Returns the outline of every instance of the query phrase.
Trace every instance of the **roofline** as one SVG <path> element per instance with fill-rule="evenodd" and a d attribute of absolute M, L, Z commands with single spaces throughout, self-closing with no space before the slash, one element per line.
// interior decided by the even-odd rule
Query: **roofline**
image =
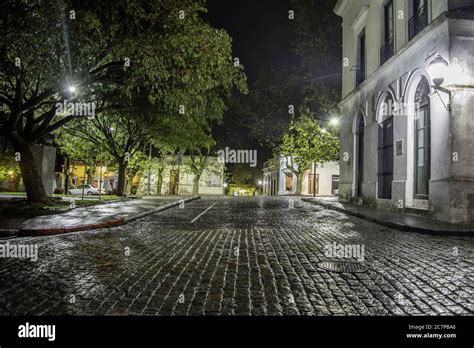
<path fill-rule="evenodd" d="M 341 17 L 349 2 L 348 0 L 337 0 L 337 2 L 333 10 L 335 14 Z"/>

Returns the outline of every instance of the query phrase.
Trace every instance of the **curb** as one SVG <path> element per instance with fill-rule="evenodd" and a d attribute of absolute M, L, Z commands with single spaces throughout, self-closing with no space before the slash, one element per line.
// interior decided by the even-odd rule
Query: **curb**
<path fill-rule="evenodd" d="M 189 198 L 183 199 L 176 202 L 169 203 L 147 211 L 136 214 L 127 218 L 123 218 L 121 217 L 106 221 L 92 224 L 79 225 L 67 227 L 40 229 L 31 229 L 9 230 L 5 230 L 12 234 L 8 235 L 22 237 L 47 236 L 75 232 L 91 230 L 114 227 L 123 225 L 127 223 L 144 217 L 179 205 L 182 201 L 186 203 L 200 198 L 200 196 L 194 196 Z"/>
<path fill-rule="evenodd" d="M 152 214 L 158 212 L 168 209 L 172 207 L 177 206 L 183 201 L 185 203 L 193 201 L 201 198 L 201 196 L 194 196 L 192 197 L 180 200 L 176 202 L 169 203 L 151 210 L 136 214 L 133 216 L 124 219 L 125 223 L 127 223 L 141 218 Z"/>
<path fill-rule="evenodd" d="M 397 222 L 379 219 L 379 218 L 372 217 L 359 213 L 341 208 L 328 204 L 321 202 L 316 201 L 306 198 L 302 198 L 301 200 L 307 203 L 324 207 L 328 209 L 344 213 L 350 215 L 372 222 L 376 223 L 383 226 L 400 230 L 400 231 L 411 232 L 441 236 L 449 236 L 470 237 L 474 237 L 474 231 L 469 229 L 463 230 L 455 230 L 451 231 L 445 230 L 436 230 L 420 227 L 412 226 Z"/>
<path fill-rule="evenodd" d="M 0 229 L 0 239 L 4 239 L 17 237 L 19 233 L 19 230 L 15 229 Z"/>

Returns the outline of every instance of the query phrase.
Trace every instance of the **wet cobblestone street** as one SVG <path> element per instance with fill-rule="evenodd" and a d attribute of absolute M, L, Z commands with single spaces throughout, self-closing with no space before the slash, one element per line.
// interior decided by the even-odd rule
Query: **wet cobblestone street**
<path fill-rule="evenodd" d="M 116 228 L 47 237 L 7 239 L 0 242 L 14 244 L 38 244 L 38 261 L 10 258 L 0 259 L 0 315 L 68 315 L 348 315 L 472 315 L 474 302 L 474 241 L 466 237 L 444 237 L 397 231 L 363 220 L 296 200 L 292 209 L 291 198 L 205 198 L 185 204 L 185 209 L 173 208 Z M 365 255 L 361 263 L 368 268 L 365 273 L 337 273 L 321 270 L 316 264 L 330 259 L 325 254 L 325 247 L 334 244 L 364 246 Z"/>

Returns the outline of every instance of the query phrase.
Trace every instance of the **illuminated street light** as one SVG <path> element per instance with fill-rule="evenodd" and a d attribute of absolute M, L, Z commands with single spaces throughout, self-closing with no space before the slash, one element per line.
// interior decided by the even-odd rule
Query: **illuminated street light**
<path fill-rule="evenodd" d="M 76 87 L 74 85 L 70 85 L 68 88 L 68 91 L 72 94 L 76 92 Z"/>
<path fill-rule="evenodd" d="M 440 91 L 446 94 L 451 98 L 451 91 L 441 86 L 450 72 L 449 69 L 449 64 L 441 55 L 437 55 L 429 65 L 429 73 L 433 81 L 434 85 L 432 86 L 435 90 L 444 106 L 447 111 L 451 111 L 450 102 L 446 105 L 439 93 Z"/>
<path fill-rule="evenodd" d="M 339 120 L 336 118 L 332 118 L 330 122 L 331 125 L 336 126 L 339 124 Z"/>
<path fill-rule="evenodd" d="M 448 76 L 449 71 L 449 64 L 441 55 L 437 55 L 436 58 L 431 61 L 429 65 L 429 72 L 436 87 L 438 87 L 442 85 L 444 81 L 446 76 Z"/>
<path fill-rule="evenodd" d="M 262 185 L 263 181 L 262 183 L 262 180 L 258 180 L 258 185 Z"/>

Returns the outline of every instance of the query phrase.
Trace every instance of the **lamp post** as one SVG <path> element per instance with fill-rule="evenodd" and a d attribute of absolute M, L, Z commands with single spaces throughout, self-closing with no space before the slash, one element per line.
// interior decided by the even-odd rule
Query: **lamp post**
<path fill-rule="evenodd" d="M 449 73 L 449 64 L 442 56 L 438 54 L 429 64 L 429 72 L 431 77 L 434 84 L 432 87 L 436 92 L 446 110 L 451 112 L 451 103 L 445 104 L 438 91 L 440 91 L 444 93 L 451 97 L 451 91 L 441 86 L 444 82 L 445 78 Z"/>
<path fill-rule="evenodd" d="M 260 196 L 262 195 L 263 183 L 263 182 L 260 178 L 258 181 L 258 191 Z"/>

